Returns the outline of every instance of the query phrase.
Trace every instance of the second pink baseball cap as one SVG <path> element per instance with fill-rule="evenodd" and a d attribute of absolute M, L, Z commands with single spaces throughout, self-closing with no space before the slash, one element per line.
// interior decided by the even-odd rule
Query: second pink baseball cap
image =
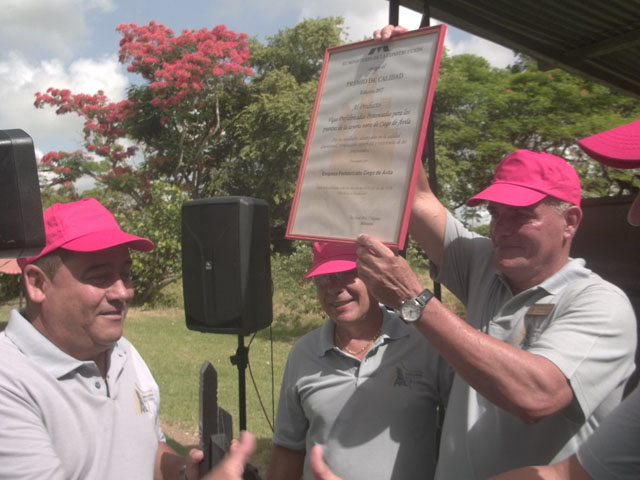
<path fill-rule="evenodd" d="M 154 246 L 150 240 L 127 233 L 121 230 L 113 215 L 101 204 L 93 198 L 87 198 L 75 202 L 54 204 L 43 212 L 46 242 L 45 246 L 37 256 L 17 259 L 21 269 L 41 257 L 59 248 L 72 251 L 89 252 L 101 250 L 124 244 L 131 248 L 141 251 L 151 251 Z"/>
<path fill-rule="evenodd" d="M 313 260 L 310 268 L 304 278 L 308 278 L 319 275 L 348 271 L 356 268 L 357 254 L 357 244 L 328 243 L 324 242 L 315 242 L 313 245 Z"/>

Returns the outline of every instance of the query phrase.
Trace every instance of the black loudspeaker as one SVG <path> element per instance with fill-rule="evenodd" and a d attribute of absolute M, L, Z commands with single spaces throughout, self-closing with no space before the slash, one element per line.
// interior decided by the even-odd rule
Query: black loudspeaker
<path fill-rule="evenodd" d="M 45 237 L 42 213 L 42 209 L 35 154 L 33 142 L 30 136 L 23 131 L 18 129 L 11 130 L 0 130 L 0 258 L 8 258 L 37 255 L 45 245 Z"/>
<path fill-rule="evenodd" d="M 185 202 L 182 207 L 182 270 L 185 314 L 187 327 L 194 331 L 247 335 L 270 325 L 272 321 L 272 284 L 271 280 L 268 206 L 265 201 L 248 197 L 235 197 L 231 196 L 197 200 Z"/>

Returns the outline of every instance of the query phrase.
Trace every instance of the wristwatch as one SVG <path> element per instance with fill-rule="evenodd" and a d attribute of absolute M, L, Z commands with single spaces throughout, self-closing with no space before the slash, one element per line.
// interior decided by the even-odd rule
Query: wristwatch
<path fill-rule="evenodd" d="M 425 289 L 417 296 L 402 302 L 400 307 L 399 314 L 402 319 L 406 322 L 414 322 L 419 319 L 426 304 L 433 298 L 434 294 L 429 289 Z"/>

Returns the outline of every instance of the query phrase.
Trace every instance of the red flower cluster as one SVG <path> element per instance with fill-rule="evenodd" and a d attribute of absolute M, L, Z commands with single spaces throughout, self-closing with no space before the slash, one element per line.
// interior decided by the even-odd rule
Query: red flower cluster
<path fill-rule="evenodd" d="M 223 25 L 217 26 L 210 30 L 204 29 L 196 31 L 183 30 L 180 36 L 175 37 L 172 30 L 152 21 L 146 26 L 138 26 L 134 24 L 122 24 L 116 28 L 124 35 L 120 43 L 119 59 L 121 63 L 130 62 L 127 71 L 137 73 L 150 82 L 150 88 L 154 95 L 151 102 L 154 107 L 161 109 L 179 106 L 182 102 L 195 103 L 205 90 L 211 90 L 217 87 L 216 77 L 251 75 L 247 35 L 243 33 L 237 34 L 228 30 Z"/>
<path fill-rule="evenodd" d="M 167 161 L 162 151 L 141 143 L 149 171 L 145 172 L 130 168 L 133 163 L 126 161 L 136 155 L 138 148 L 122 146 L 122 140 L 127 137 L 137 139 L 131 132 L 131 127 L 148 120 L 149 105 L 160 112 L 157 116 L 160 127 L 183 131 L 189 127 L 194 112 L 217 111 L 218 93 L 230 78 L 241 81 L 250 73 L 247 35 L 234 33 L 221 25 L 210 30 L 184 31 L 177 37 L 167 28 L 152 21 L 147 25 L 123 24 L 116 28 L 122 35 L 119 53 L 120 62 L 127 65 L 128 72 L 140 74 L 146 82 L 146 86 L 130 88 L 127 100 L 111 103 L 102 90 L 93 95 L 73 93 L 67 89 L 50 88 L 44 93 L 35 93 L 35 106 L 40 109 L 47 105 L 55 108 L 57 114 L 74 113 L 84 119 L 83 129 L 86 154 L 80 153 L 50 152 L 42 157 L 40 165 L 59 176 L 53 183 L 72 181 L 87 173 L 97 180 L 118 188 L 148 188 L 153 175 L 157 175 L 157 169 Z M 93 175 L 83 162 L 98 157 L 111 163 L 107 174 Z M 219 119 L 208 120 L 197 125 L 206 137 L 210 130 L 217 131 Z M 143 88 L 148 88 L 149 96 L 135 96 Z M 165 168 L 164 172 L 176 172 L 176 168 Z M 191 151 L 199 152 L 203 149 L 191 147 Z M 174 158 L 183 158 L 181 153 Z"/>

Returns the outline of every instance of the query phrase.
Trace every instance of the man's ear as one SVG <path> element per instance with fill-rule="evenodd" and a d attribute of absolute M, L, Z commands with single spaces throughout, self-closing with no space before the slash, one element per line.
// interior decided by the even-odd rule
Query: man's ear
<path fill-rule="evenodd" d="M 46 297 L 45 292 L 45 285 L 50 281 L 47 275 L 37 266 L 32 264 L 29 264 L 24 267 L 23 274 L 26 295 L 32 303 L 42 303 Z"/>
<path fill-rule="evenodd" d="M 577 230 L 582 218 L 582 211 L 580 207 L 576 205 L 572 205 L 566 210 L 565 215 L 566 226 L 565 228 L 569 239 L 573 238 Z"/>

